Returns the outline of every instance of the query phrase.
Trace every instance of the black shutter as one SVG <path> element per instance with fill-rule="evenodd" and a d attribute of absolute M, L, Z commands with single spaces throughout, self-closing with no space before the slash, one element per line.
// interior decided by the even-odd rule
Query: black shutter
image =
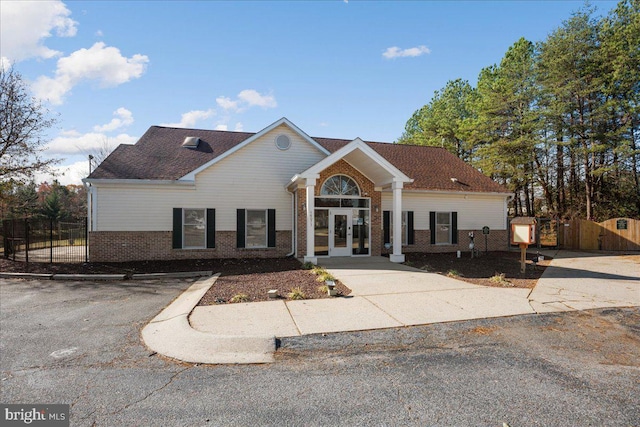
<path fill-rule="evenodd" d="M 207 223 L 206 240 L 206 248 L 215 248 L 215 209 L 207 209 L 206 212 L 207 217 L 206 218 Z"/>
<path fill-rule="evenodd" d="M 275 248 L 276 246 L 276 209 L 267 209 L 267 226 L 268 224 L 267 233 L 267 246 Z"/>
<path fill-rule="evenodd" d="M 436 241 L 436 212 L 432 211 L 429 212 L 430 220 L 430 243 L 435 245 Z"/>
<path fill-rule="evenodd" d="M 390 211 L 383 211 L 383 244 L 391 243 L 390 242 Z"/>
<path fill-rule="evenodd" d="M 408 232 L 407 243 L 408 245 L 412 245 L 415 244 L 414 229 L 414 212 L 412 211 L 407 211 L 407 234 Z"/>
<path fill-rule="evenodd" d="M 245 209 L 237 209 L 237 248 L 245 248 Z"/>
<path fill-rule="evenodd" d="M 458 237 L 457 216 L 457 212 L 451 212 L 451 233 L 452 244 L 457 244 L 458 242 Z"/>
<path fill-rule="evenodd" d="M 182 249 L 182 208 L 173 208 L 173 224 L 172 247 L 175 249 Z"/>

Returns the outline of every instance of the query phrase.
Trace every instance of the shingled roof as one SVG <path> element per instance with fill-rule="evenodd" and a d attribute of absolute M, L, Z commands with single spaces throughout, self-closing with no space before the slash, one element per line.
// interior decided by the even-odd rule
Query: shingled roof
<path fill-rule="evenodd" d="M 119 145 L 91 174 L 88 179 L 169 180 L 177 180 L 256 134 L 253 133 L 176 128 L 152 126 L 135 145 Z M 509 190 L 495 182 L 443 148 L 372 142 L 365 143 L 415 181 L 404 186 L 408 189 L 446 191 L 509 193 Z M 326 138 L 311 138 L 331 153 L 350 143 L 350 140 Z M 184 149 L 182 144 L 186 137 L 199 137 L 200 143 L 196 149 Z"/>

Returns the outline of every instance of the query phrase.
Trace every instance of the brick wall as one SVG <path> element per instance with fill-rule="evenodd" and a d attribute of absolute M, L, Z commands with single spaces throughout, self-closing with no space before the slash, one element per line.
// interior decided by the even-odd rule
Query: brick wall
<path fill-rule="evenodd" d="M 431 230 L 415 230 L 415 245 L 406 245 L 402 247 L 403 253 L 414 252 L 439 253 L 444 252 L 469 251 L 469 247 L 470 239 L 468 235 L 469 231 L 474 231 L 475 238 L 474 239 L 475 247 L 481 251 L 485 251 L 485 239 L 481 230 L 458 230 L 458 245 L 432 245 L 430 242 Z M 508 237 L 507 230 L 491 230 L 487 240 L 488 251 L 501 251 L 508 250 Z M 387 250 L 383 247 L 383 253 L 390 253 L 391 249 Z"/>
<path fill-rule="evenodd" d="M 245 248 L 236 248 L 236 233 L 232 231 L 216 231 L 216 249 L 172 249 L 172 231 L 130 232 L 89 232 L 89 256 L 91 262 L 118 262 L 148 260 L 158 260 L 212 258 L 271 258 L 282 257 L 291 252 L 291 231 L 276 231 L 276 248 L 249 249 Z"/>

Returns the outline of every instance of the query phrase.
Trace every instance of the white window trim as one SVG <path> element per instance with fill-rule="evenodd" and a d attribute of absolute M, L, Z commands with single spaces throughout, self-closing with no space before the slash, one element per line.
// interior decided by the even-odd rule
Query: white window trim
<path fill-rule="evenodd" d="M 435 219 L 435 224 L 436 230 L 434 230 L 435 234 L 436 241 L 435 245 L 442 245 L 440 246 L 448 245 L 452 245 L 452 211 L 436 211 L 435 214 L 436 218 Z M 448 235 L 448 241 L 446 242 L 437 242 L 437 235 L 438 237 L 437 231 L 440 224 L 438 222 L 438 215 L 441 214 L 445 214 L 445 213 L 449 215 L 449 219 L 448 228 L 449 226 Z"/>
<path fill-rule="evenodd" d="M 268 248 L 269 225 L 268 222 L 269 218 L 268 217 L 268 209 L 245 209 L 245 248 L 250 249 L 261 249 Z M 248 246 L 248 241 L 249 233 L 248 235 L 249 225 L 248 217 L 250 212 L 264 212 L 265 235 L 264 244 L 263 246 Z"/>
<path fill-rule="evenodd" d="M 362 190 L 360 186 L 356 180 L 350 176 L 343 173 L 339 173 L 330 176 L 324 181 L 320 187 L 320 193 L 319 197 L 341 197 L 360 198 L 362 194 Z M 334 177 L 345 177 L 352 181 L 355 185 L 358 191 L 358 195 L 345 195 L 341 194 L 339 195 L 327 194 L 323 194 L 322 191 L 327 182 Z"/>
<path fill-rule="evenodd" d="M 195 249 L 206 249 L 207 243 L 207 231 L 208 227 L 207 222 L 207 208 L 182 208 L 182 249 L 192 250 Z M 185 212 L 187 210 L 199 210 L 203 211 L 204 215 L 204 246 L 186 246 L 185 243 L 186 238 L 185 227 L 187 225 L 195 225 L 186 223 Z"/>

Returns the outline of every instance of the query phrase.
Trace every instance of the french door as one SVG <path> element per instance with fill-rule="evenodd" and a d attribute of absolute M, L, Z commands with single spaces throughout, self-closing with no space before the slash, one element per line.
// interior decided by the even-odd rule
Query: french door
<path fill-rule="evenodd" d="M 352 209 L 329 209 L 329 256 L 352 256 Z"/>

